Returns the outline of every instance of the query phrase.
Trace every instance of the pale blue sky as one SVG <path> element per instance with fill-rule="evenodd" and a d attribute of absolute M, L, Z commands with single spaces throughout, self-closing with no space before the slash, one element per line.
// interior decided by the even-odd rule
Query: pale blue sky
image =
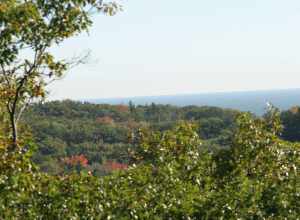
<path fill-rule="evenodd" d="M 300 0 L 187 0 L 189 1 L 169 0 L 123 0 L 124 11 L 113 17 L 97 16 L 89 37 L 85 34 L 68 41 L 61 47 L 54 50 L 61 57 L 70 57 L 91 49 L 91 56 L 90 63 L 73 69 L 62 81 L 57 82 L 51 87 L 53 99 L 71 98 L 75 99 L 88 98 L 120 97 L 177 94 L 223 91 L 300 88 Z"/>

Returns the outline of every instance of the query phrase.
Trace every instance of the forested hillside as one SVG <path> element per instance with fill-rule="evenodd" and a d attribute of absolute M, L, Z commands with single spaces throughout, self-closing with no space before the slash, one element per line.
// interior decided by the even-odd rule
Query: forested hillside
<path fill-rule="evenodd" d="M 66 40 L 90 30 L 96 14 L 114 15 L 122 10 L 122 6 L 114 1 L 96 0 L 0 0 L 0 219 L 25 220 L 29 219 L 104 220 L 160 220 L 171 219 L 194 220 L 236 219 L 243 220 L 299 220 L 300 212 L 300 111 L 298 106 L 282 113 L 270 104 L 262 118 L 251 113 L 227 109 L 191 106 L 181 107 L 154 104 L 137 106 L 131 102 L 126 105 L 109 105 L 75 102 L 70 100 L 46 102 L 49 84 L 62 78 L 67 71 L 86 62 L 86 55 L 65 59 L 60 56 L 61 47 Z M 179 3 L 179 12 L 189 12 L 193 5 Z M 170 82 L 169 78 L 157 77 L 152 83 L 162 82 L 165 86 Z M 178 51 L 170 38 L 163 38 L 171 42 L 166 50 Z M 166 3 L 168 8 L 162 11 L 164 16 L 157 16 L 159 23 L 173 4 Z M 129 40 L 129 36 L 117 35 L 116 40 Z M 124 48 L 124 53 L 118 54 L 122 59 L 132 47 Z M 154 40 L 161 42 L 162 35 L 157 32 Z M 156 13 L 160 1 L 151 4 Z M 141 43 L 135 42 L 139 48 L 147 42 L 143 37 Z M 236 53 L 233 58 L 251 57 Z M 123 69 L 126 65 L 120 60 L 116 63 Z M 184 75 L 180 84 L 185 84 L 185 78 L 195 80 Z M 227 56 L 221 54 L 222 62 L 227 61 Z M 219 87 L 216 79 L 212 79 L 213 85 Z M 184 28 L 184 34 L 173 32 L 180 37 L 186 35 Z M 113 83 L 113 90 L 121 84 Z M 183 50 L 181 54 L 186 56 L 188 51 Z M 152 15 L 153 9 L 145 7 Z M 140 48 L 135 53 L 141 57 Z M 234 44 L 241 45 L 233 37 Z M 111 53 L 114 61 L 117 53 Z M 182 31 L 176 24 L 174 29 Z M 208 46 L 209 52 L 215 48 Z M 54 47 L 60 52 L 55 54 Z M 136 16 L 133 20 L 141 20 Z M 199 7 L 195 7 L 198 14 Z M 138 16 L 144 13 L 139 11 Z"/>
<path fill-rule="evenodd" d="M 26 112 L 25 119 L 26 123 L 31 129 L 36 141 L 38 148 L 33 160 L 40 166 L 41 170 L 53 174 L 60 174 L 72 171 L 88 170 L 93 172 L 96 175 L 103 175 L 111 172 L 116 167 L 127 167 L 129 160 L 129 152 L 133 150 L 132 140 L 131 136 L 140 130 L 165 131 L 173 128 L 182 121 L 191 122 L 197 126 L 197 132 L 202 140 L 207 144 L 211 150 L 228 147 L 230 143 L 235 124 L 234 122 L 237 115 L 238 111 L 213 107 L 198 107 L 194 106 L 182 107 L 178 107 L 167 105 L 160 105 L 152 104 L 148 106 L 135 106 L 132 102 L 127 105 L 107 105 L 84 103 L 67 100 L 68 101 L 57 101 L 34 105 Z"/>
<path fill-rule="evenodd" d="M 42 171 L 54 174 L 64 174 L 72 172 L 79 172 L 83 170 L 89 171 L 98 176 L 110 174 L 114 170 L 127 168 L 130 161 L 130 152 L 134 151 L 134 146 L 132 142 L 132 136 L 141 130 L 164 131 L 172 129 L 181 122 L 189 122 L 196 125 L 198 134 L 209 150 L 214 151 L 227 148 L 230 146 L 235 127 L 235 120 L 239 112 L 235 110 L 216 108 L 218 107 L 199 107 L 195 106 L 179 107 L 167 105 L 158 105 L 154 104 L 143 106 L 140 105 L 136 106 L 130 102 L 129 105 L 114 105 L 85 103 L 68 100 L 64 101 L 56 101 L 32 105 L 26 113 L 25 118 L 26 123 L 31 129 L 38 148 L 33 158 Z M 300 115 L 298 107 L 293 107 L 292 109 L 281 113 L 281 117 L 284 128 L 282 132 L 282 137 L 289 141 L 300 141 Z"/>

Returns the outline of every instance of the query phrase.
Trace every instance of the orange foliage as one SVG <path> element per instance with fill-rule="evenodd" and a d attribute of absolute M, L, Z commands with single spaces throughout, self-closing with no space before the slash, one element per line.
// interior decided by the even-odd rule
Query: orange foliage
<path fill-rule="evenodd" d="M 292 107 L 289 111 L 294 114 L 297 114 L 299 111 L 299 107 L 297 106 L 293 106 L 295 107 Z"/>
<path fill-rule="evenodd" d="M 129 107 L 125 105 L 117 105 L 116 107 L 117 111 L 122 112 L 129 112 Z"/>
<path fill-rule="evenodd" d="M 68 165 L 75 166 L 79 164 L 80 165 L 83 167 L 86 167 L 88 164 L 88 160 L 85 156 L 81 154 L 82 155 L 79 155 L 68 157 L 62 159 L 63 162 Z"/>

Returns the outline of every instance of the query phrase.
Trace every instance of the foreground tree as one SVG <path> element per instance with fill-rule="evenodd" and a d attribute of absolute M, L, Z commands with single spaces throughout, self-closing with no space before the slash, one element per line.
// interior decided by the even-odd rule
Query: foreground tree
<path fill-rule="evenodd" d="M 91 15 L 98 12 L 112 15 L 120 9 L 119 5 L 112 2 L 106 3 L 101 0 L 2 0 L 0 3 L 0 98 L 5 108 L 5 112 L 9 121 L 10 136 L 12 149 L 18 147 L 18 123 L 23 111 L 31 100 L 45 98 L 45 87 L 54 80 L 59 78 L 71 67 L 82 62 L 85 57 L 78 57 L 71 60 L 56 60 L 50 49 L 54 45 L 60 45 L 63 41 L 84 31 L 88 30 L 92 23 Z"/>

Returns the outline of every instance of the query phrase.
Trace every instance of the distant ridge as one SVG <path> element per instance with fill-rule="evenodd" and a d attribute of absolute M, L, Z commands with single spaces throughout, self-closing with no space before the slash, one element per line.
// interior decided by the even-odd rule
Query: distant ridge
<path fill-rule="evenodd" d="M 138 97 L 117 98 L 101 99 L 95 99 L 83 100 L 89 102 L 98 104 L 102 103 L 109 104 L 128 104 L 131 100 L 134 104 L 141 105 L 145 105 L 153 103 L 160 104 L 167 104 L 179 106 L 195 105 L 200 106 L 214 106 L 218 107 L 235 109 L 243 111 L 249 111 L 254 113 L 258 115 L 262 115 L 265 111 L 267 101 L 282 110 L 286 110 L 295 105 L 300 105 L 300 89 L 288 89 L 286 90 L 253 91 L 237 92 L 226 92 L 210 93 L 179 95 L 158 96 Z"/>

